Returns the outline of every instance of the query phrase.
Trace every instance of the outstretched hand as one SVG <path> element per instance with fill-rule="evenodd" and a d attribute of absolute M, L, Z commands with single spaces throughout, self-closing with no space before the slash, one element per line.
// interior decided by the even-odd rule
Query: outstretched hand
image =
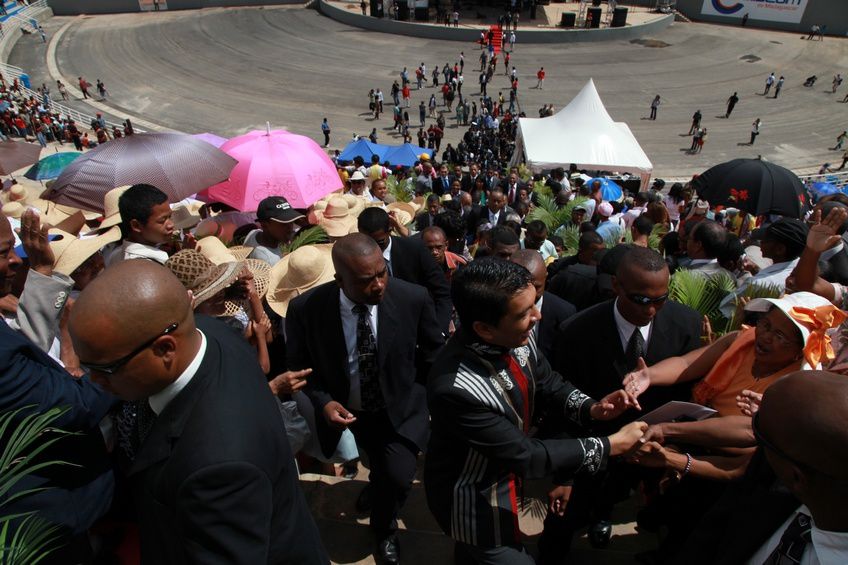
<path fill-rule="evenodd" d="M 590 414 L 593 419 L 598 420 L 612 420 L 631 408 L 641 411 L 641 407 L 638 402 L 635 395 L 623 389 L 619 389 L 601 399 L 590 408 Z"/>
<path fill-rule="evenodd" d="M 46 276 L 52 275 L 55 258 L 49 243 L 48 232 L 50 225 L 41 223 L 41 219 L 37 211 L 28 208 L 24 213 L 21 219 L 21 226 L 19 232 L 21 242 L 28 257 L 30 269 Z"/>
<path fill-rule="evenodd" d="M 642 357 L 639 357 L 636 368 L 625 376 L 622 381 L 622 385 L 624 389 L 635 398 L 642 394 L 649 388 L 651 383 L 649 369 Z"/>
<path fill-rule="evenodd" d="M 838 232 L 848 217 L 848 209 L 840 206 L 832 209 L 824 220 L 821 219 L 821 210 L 816 210 L 812 217 L 812 224 L 807 235 L 806 248 L 817 253 L 822 253 L 840 242 L 841 238 Z"/>

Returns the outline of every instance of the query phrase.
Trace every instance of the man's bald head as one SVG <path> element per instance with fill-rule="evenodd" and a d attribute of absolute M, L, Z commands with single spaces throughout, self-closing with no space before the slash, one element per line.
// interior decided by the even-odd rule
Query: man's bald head
<path fill-rule="evenodd" d="M 336 272 L 341 269 L 345 269 L 359 258 L 366 257 L 375 253 L 382 254 L 380 247 L 372 238 L 362 233 L 355 233 L 345 236 L 334 243 L 332 251 L 332 258 Z"/>
<path fill-rule="evenodd" d="M 369 236 L 359 233 L 353 233 L 340 239 L 334 243 L 332 251 L 332 258 L 335 270 L 335 277 L 339 286 L 351 301 L 358 304 L 378 304 L 382 299 L 388 280 L 388 274 L 387 265 L 379 245 Z"/>
<path fill-rule="evenodd" d="M 538 251 L 530 249 L 520 249 L 512 254 L 510 258 L 512 262 L 522 266 L 530 272 L 536 294 L 536 301 L 539 300 L 544 292 L 547 276 L 547 270 L 543 259 Z"/>
<path fill-rule="evenodd" d="M 92 370 L 92 379 L 109 391 L 126 400 L 134 400 L 155 394 L 177 378 L 194 357 L 200 342 L 195 326 L 190 300 L 184 287 L 167 268 L 148 260 L 132 260 L 122 262 L 107 269 L 87 286 L 75 303 L 70 318 L 70 330 L 74 345 L 82 364 L 99 365 L 113 365 L 119 360 L 124 361 L 114 368 L 113 372 Z"/>

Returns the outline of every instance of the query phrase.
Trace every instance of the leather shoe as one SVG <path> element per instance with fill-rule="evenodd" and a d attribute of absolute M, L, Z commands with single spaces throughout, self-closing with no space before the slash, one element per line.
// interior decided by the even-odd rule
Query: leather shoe
<path fill-rule="evenodd" d="M 612 531 L 612 524 L 608 521 L 604 520 L 591 524 L 588 529 L 588 539 L 592 547 L 599 549 L 605 548 L 609 545 Z"/>
<path fill-rule="evenodd" d="M 376 553 L 377 563 L 389 565 L 394 565 L 399 564 L 399 542 L 395 534 L 378 541 Z"/>
<path fill-rule="evenodd" d="M 362 513 L 366 513 L 370 512 L 372 508 L 371 491 L 371 485 L 367 483 L 360 493 L 356 501 L 355 506 L 357 512 Z"/>

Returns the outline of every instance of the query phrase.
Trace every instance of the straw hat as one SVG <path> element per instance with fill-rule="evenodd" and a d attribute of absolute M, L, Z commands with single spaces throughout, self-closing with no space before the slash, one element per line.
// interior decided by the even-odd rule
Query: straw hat
<path fill-rule="evenodd" d="M 260 298 L 264 297 L 268 291 L 269 285 L 271 266 L 265 261 L 257 259 L 247 259 L 244 261 L 246 266 L 253 276 L 253 282 L 258 294 Z M 249 306 L 249 301 L 245 299 L 235 301 L 225 300 L 225 307 L 224 316 L 233 316 L 242 310 L 247 310 Z"/>
<path fill-rule="evenodd" d="M 53 270 L 69 276 L 86 261 L 106 245 L 119 240 L 121 236 L 120 228 L 114 227 L 99 236 L 81 239 L 75 235 L 58 229 L 51 229 L 49 233 L 61 236 L 50 241 L 50 246 L 55 256 Z"/>
<path fill-rule="evenodd" d="M 243 245 L 235 245 L 228 248 L 228 251 L 238 260 L 246 260 L 255 248 Z"/>
<path fill-rule="evenodd" d="M 405 226 L 409 224 L 413 221 L 413 216 L 408 213 L 408 212 L 404 210 L 399 209 L 394 211 L 395 216 L 397 220 L 400 225 Z"/>
<path fill-rule="evenodd" d="M 322 211 L 317 211 L 313 212 L 317 222 L 317 225 L 321 226 L 330 237 L 343 237 L 355 229 L 357 221 L 355 216 L 351 215 L 347 200 L 342 197 L 334 197 L 328 203 L 326 208 Z"/>
<path fill-rule="evenodd" d="M 402 211 L 409 215 L 413 219 L 416 214 L 416 208 L 409 203 L 403 202 L 394 202 L 396 203 L 391 203 L 386 206 L 387 212 L 398 211 Z"/>
<path fill-rule="evenodd" d="M 2 207 L 2 213 L 7 217 L 18 219 L 20 219 L 26 209 L 25 205 L 18 201 L 11 201 L 6 203 Z"/>
<path fill-rule="evenodd" d="M 193 211 L 187 206 L 181 204 L 176 206 L 172 210 L 171 219 L 174 225 L 175 229 L 180 230 L 191 228 L 195 226 L 201 221 L 201 217 L 199 213 Z"/>
<path fill-rule="evenodd" d="M 285 318 L 290 300 L 317 286 L 333 280 L 335 272 L 331 256 L 332 244 L 304 245 L 284 257 L 270 269 L 270 285 L 266 300 L 273 311 Z"/>
<path fill-rule="evenodd" d="M 169 258 L 165 264 L 188 290 L 192 291 L 196 306 L 220 292 L 237 280 L 245 264 L 241 262 L 232 262 L 216 265 L 197 251 L 189 249 L 185 249 L 178 252 Z"/>
<path fill-rule="evenodd" d="M 120 196 L 131 186 L 126 185 L 111 189 L 104 195 L 104 205 L 103 220 L 97 228 L 88 234 L 94 234 L 111 227 L 119 225 L 122 221 L 118 204 Z"/>
<path fill-rule="evenodd" d="M 341 196 L 346 200 L 348 204 L 349 212 L 353 217 L 357 218 L 360 214 L 365 208 L 367 202 L 365 198 L 352 194 L 348 193 Z"/>
<path fill-rule="evenodd" d="M 207 236 L 197 241 L 195 249 L 212 262 L 217 265 L 225 263 L 240 260 L 236 256 L 218 237 L 212 236 Z"/>

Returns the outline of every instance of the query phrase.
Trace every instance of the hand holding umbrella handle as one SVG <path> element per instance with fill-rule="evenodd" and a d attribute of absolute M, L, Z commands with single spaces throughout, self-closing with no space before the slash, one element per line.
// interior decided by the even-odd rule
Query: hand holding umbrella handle
<path fill-rule="evenodd" d="M 27 254 L 30 268 L 46 276 L 52 276 L 55 257 L 48 239 L 48 231 L 50 226 L 46 224 L 42 225 L 38 212 L 32 209 L 27 209 L 21 219 L 21 227 L 19 233 L 23 247 Z"/>

